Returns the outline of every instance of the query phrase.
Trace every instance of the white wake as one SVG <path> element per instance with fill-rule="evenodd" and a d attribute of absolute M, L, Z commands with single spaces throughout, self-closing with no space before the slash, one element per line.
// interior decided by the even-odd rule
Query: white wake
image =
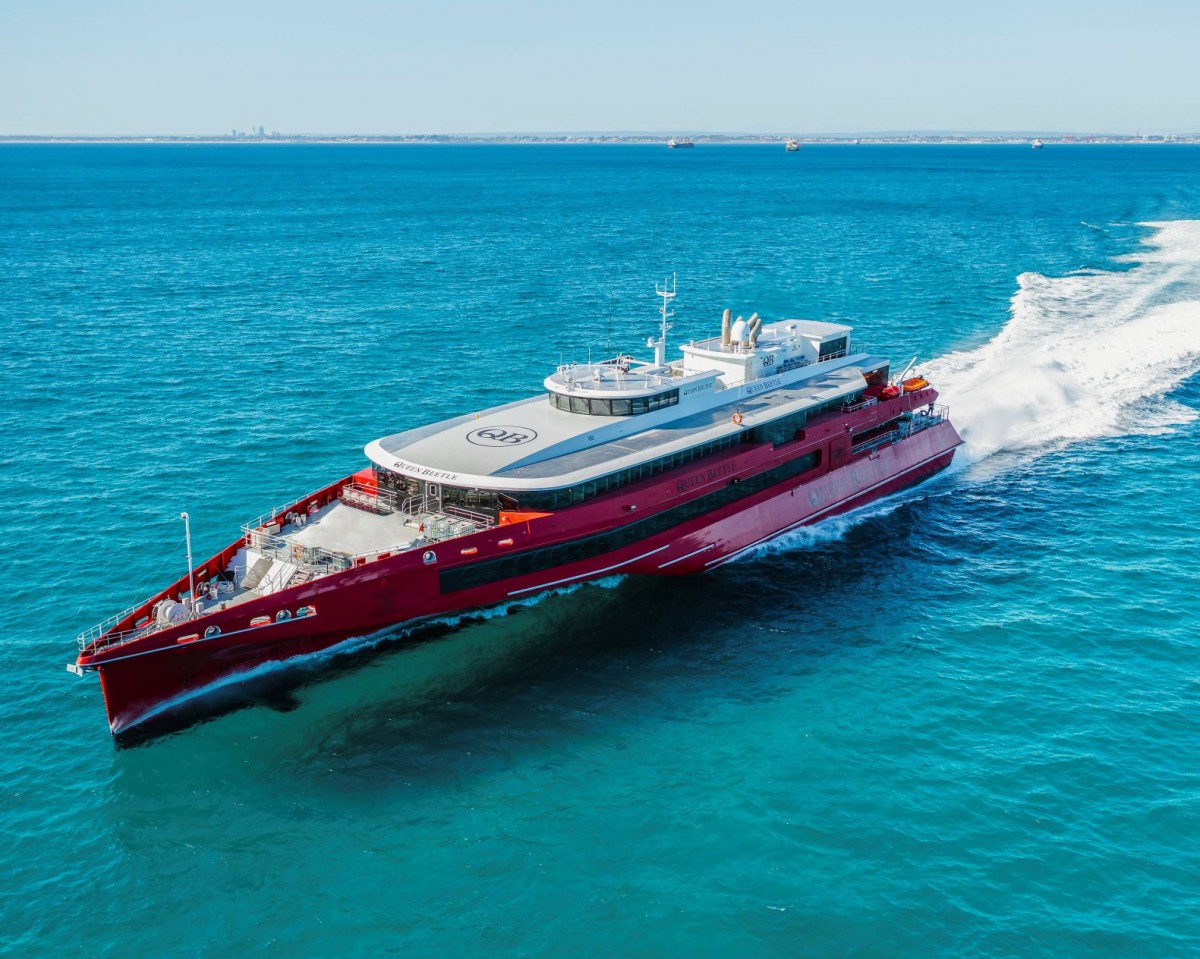
<path fill-rule="evenodd" d="M 1200 369 L 1200 220 L 1142 224 L 1156 229 L 1138 252 L 1120 259 L 1134 265 L 1123 271 L 1087 270 L 1055 278 L 1029 272 L 1018 277 L 1018 290 L 1012 299 L 1010 319 L 995 338 L 975 350 L 952 353 L 925 365 L 924 370 L 951 408 L 952 419 L 967 444 L 959 457 L 972 463 L 998 452 L 1050 448 L 1060 444 L 1113 435 L 1163 431 L 1196 417 L 1196 412 L 1165 397 L 1169 392 Z"/>
<path fill-rule="evenodd" d="M 1034 454 L 1068 443 L 1116 435 L 1164 432 L 1197 418 L 1197 411 L 1167 398 L 1172 390 L 1200 370 L 1200 220 L 1143 223 L 1154 230 L 1140 250 L 1117 260 L 1132 265 L 1124 270 L 1087 270 L 1056 278 L 1028 272 L 1019 276 L 1007 323 L 994 338 L 974 350 L 950 353 L 918 367 L 938 390 L 966 444 L 955 456 L 956 471 L 1006 451 Z M 926 495 L 923 487 L 783 535 L 744 554 L 748 558 L 776 552 L 819 547 L 840 540 L 863 520 L 884 515 L 915 496 Z"/>

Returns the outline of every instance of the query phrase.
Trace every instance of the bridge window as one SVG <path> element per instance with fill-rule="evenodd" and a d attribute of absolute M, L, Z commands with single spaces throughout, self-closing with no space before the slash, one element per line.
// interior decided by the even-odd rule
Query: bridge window
<path fill-rule="evenodd" d="M 555 408 L 570 412 L 601 416 L 620 416 L 637 415 L 677 404 L 679 400 L 679 389 L 672 389 L 652 396 L 621 399 L 594 398 L 575 395 L 567 396 L 551 391 L 549 395 L 550 402 Z"/>
<path fill-rule="evenodd" d="M 818 362 L 824 361 L 828 359 L 840 357 L 846 354 L 848 345 L 848 338 L 844 336 L 827 341 L 821 343 L 818 358 Z"/>

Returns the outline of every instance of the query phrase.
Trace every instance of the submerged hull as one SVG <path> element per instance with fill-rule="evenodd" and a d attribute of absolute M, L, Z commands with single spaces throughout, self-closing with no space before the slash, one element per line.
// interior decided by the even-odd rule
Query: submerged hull
<path fill-rule="evenodd" d="M 774 482 L 769 481 L 785 459 L 762 450 L 695 467 L 570 511 L 572 517 L 549 515 L 436 544 L 433 550 L 380 555 L 377 561 L 280 591 L 133 642 L 83 649 L 77 666 L 99 672 L 111 732 L 118 738 L 134 738 L 170 725 L 170 715 L 186 710 L 191 719 L 204 701 L 252 681 L 273 663 L 295 662 L 381 630 L 529 597 L 544 591 L 618 574 L 680 575 L 715 569 L 757 545 L 789 531 L 852 510 L 921 482 L 948 466 L 961 440 L 951 424 L 945 421 L 904 439 L 857 455 L 850 449 L 849 426 L 831 426 L 790 453 L 793 462 L 807 450 L 821 450 L 821 467 Z M 893 401 L 908 408 L 937 394 Z M 338 483 L 321 492 L 336 496 Z"/>

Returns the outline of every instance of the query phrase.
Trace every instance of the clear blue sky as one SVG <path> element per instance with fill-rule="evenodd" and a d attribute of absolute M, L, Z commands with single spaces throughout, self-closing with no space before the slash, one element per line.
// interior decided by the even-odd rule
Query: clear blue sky
<path fill-rule="evenodd" d="M 547 0 L 447 0 L 437 3 L 378 0 L 109 0 L 0 0 L 0 134 L 206 134 L 259 125 L 283 132 L 423 133 L 601 131 L 848 132 L 895 130 L 1055 130 L 1170 133 L 1200 131 L 1200 0 L 928 2 L 731 0 L 551 2 Z"/>

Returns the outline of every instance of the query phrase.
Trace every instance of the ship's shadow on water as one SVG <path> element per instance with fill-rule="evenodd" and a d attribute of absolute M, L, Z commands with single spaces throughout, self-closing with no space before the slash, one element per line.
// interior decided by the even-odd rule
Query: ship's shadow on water
<path fill-rule="evenodd" d="M 242 737 L 249 728 L 271 726 L 270 736 L 292 741 L 301 753 L 330 748 L 340 754 L 458 750 L 477 740 L 495 740 L 498 730 L 555 728 L 554 712 L 603 713 L 611 717 L 636 715 L 641 697 L 657 698 L 679 683 L 717 681 L 727 689 L 744 670 L 747 688 L 760 695 L 762 671 L 817 669 L 820 658 L 844 648 L 885 641 L 885 631 L 861 625 L 883 620 L 905 563 L 937 566 L 942 550 L 928 530 L 940 528 L 932 513 L 944 498 L 917 493 L 868 516 L 839 520 L 836 534 L 819 529 L 784 540 L 710 573 L 683 577 L 627 577 L 558 592 L 535 600 L 379 634 L 342 651 L 278 666 L 256 677 L 205 693 L 119 738 L 120 747 L 144 746 L 165 740 L 183 746 L 190 737 Z"/>

